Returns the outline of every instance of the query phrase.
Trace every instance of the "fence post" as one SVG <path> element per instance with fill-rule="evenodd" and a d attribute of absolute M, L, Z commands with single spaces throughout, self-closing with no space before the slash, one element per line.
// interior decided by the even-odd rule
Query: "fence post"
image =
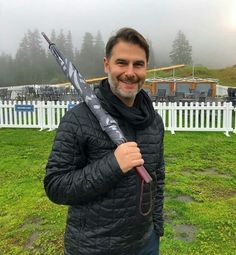
<path fill-rule="evenodd" d="M 231 107 L 229 107 L 233 104 L 230 102 L 228 103 L 224 102 L 224 116 L 223 114 L 224 118 L 224 122 L 225 132 L 224 134 L 229 137 L 230 136 L 229 133 L 231 125 L 231 121 L 230 114 L 232 114 L 231 111 Z"/>
<path fill-rule="evenodd" d="M 236 108 L 235 106 L 232 112 L 232 115 L 234 115 L 233 120 L 234 118 L 234 124 L 233 133 L 236 134 Z"/>
<path fill-rule="evenodd" d="M 52 131 L 52 101 L 47 101 L 47 117 L 49 129 L 48 131 Z"/>
<path fill-rule="evenodd" d="M 42 105 L 44 101 L 37 101 L 38 109 L 38 125 L 39 123 L 40 131 L 44 130 L 43 129 L 43 107 Z"/>
<path fill-rule="evenodd" d="M 3 124 L 3 109 L 2 102 L 0 99 L 0 128 L 2 128 Z"/>
<path fill-rule="evenodd" d="M 177 125 L 176 123 L 177 117 L 177 109 L 176 111 L 177 103 L 175 102 L 170 104 L 171 108 L 170 111 L 171 117 L 171 121 L 170 126 L 171 134 L 175 134 L 175 130 Z"/>
<path fill-rule="evenodd" d="M 232 122 L 233 118 L 232 120 L 233 114 L 233 112 L 234 108 L 232 102 L 229 102 L 228 105 L 228 128 L 229 132 L 233 131 L 233 124 Z"/>

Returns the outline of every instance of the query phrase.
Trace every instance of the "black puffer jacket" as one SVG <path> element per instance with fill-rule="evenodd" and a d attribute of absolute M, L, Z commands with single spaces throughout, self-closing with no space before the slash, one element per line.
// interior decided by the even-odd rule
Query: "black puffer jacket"
<path fill-rule="evenodd" d="M 135 130 L 122 119 L 117 120 L 121 129 L 128 141 L 136 141 L 140 148 L 145 163 L 145 167 L 153 178 L 152 185 L 144 184 L 143 196 L 141 190 L 141 181 L 135 170 L 131 170 L 127 174 L 123 174 L 114 155 L 115 145 L 101 129 L 98 122 L 85 104 L 81 103 L 66 113 L 61 122 L 57 132 L 51 154 L 48 161 L 46 175 L 44 182 L 46 193 L 53 202 L 60 204 L 69 205 L 67 224 L 65 235 L 65 255 L 135 255 L 148 239 L 154 227 L 156 235 L 163 235 L 163 197 L 164 175 L 163 144 L 163 136 L 164 130 L 162 120 L 158 114 L 151 126 L 143 130 Z M 147 212 L 151 205 L 152 211 L 144 217 L 139 211 Z"/>

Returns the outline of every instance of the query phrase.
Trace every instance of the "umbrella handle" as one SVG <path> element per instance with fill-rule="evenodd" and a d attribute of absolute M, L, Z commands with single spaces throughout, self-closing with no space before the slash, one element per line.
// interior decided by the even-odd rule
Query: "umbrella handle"
<path fill-rule="evenodd" d="M 152 178 L 144 167 L 145 166 L 139 166 L 135 168 L 142 180 L 143 179 L 146 183 L 150 183 L 152 180 Z"/>

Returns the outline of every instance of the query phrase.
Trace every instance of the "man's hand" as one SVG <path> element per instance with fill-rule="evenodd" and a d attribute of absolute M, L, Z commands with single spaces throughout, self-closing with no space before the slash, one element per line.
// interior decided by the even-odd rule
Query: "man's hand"
<path fill-rule="evenodd" d="M 125 173 L 131 170 L 132 168 L 143 165 L 144 163 L 144 159 L 143 161 L 142 156 L 138 147 L 137 143 L 133 142 L 125 142 L 127 143 L 120 144 L 114 152 L 114 154 L 122 171 Z"/>

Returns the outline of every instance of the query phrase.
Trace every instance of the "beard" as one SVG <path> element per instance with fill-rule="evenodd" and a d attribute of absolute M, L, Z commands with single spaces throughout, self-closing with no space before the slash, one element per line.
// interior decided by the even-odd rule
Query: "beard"
<path fill-rule="evenodd" d="M 122 99 L 132 99 L 134 100 L 136 96 L 141 89 L 143 85 L 144 81 L 136 78 L 121 78 L 123 77 L 114 78 L 110 75 L 112 74 L 108 74 L 108 83 L 109 81 L 111 91 L 119 98 Z M 130 91 L 123 91 L 119 86 L 119 81 L 125 83 L 134 83 L 138 84 L 136 90 Z"/>

